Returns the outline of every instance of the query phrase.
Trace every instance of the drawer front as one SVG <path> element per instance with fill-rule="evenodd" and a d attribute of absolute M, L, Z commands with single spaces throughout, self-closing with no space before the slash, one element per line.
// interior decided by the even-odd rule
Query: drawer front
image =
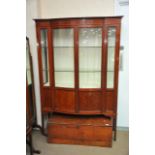
<path fill-rule="evenodd" d="M 112 127 L 105 127 L 95 126 L 97 127 L 93 127 L 95 128 L 94 131 L 93 136 L 95 137 L 96 141 L 104 141 L 108 142 L 112 141 Z"/>
<path fill-rule="evenodd" d="M 51 143 L 75 144 L 101 146 L 106 146 L 110 147 L 112 143 L 112 127 L 107 127 L 88 125 L 78 125 L 56 124 L 49 124 L 48 127 L 48 142 Z"/>
<path fill-rule="evenodd" d="M 79 135 L 79 131 L 77 126 L 73 125 L 64 125 L 57 124 L 53 125 L 49 125 L 48 128 L 48 133 L 49 137 L 53 137 L 54 139 L 54 137 L 61 138 L 76 139 L 80 138 Z"/>

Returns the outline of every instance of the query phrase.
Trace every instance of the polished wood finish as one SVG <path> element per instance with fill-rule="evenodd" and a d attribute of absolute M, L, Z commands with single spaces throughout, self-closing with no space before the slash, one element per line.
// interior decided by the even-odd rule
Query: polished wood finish
<path fill-rule="evenodd" d="M 114 112 L 115 111 L 115 107 L 114 96 L 114 92 L 112 91 L 110 92 L 106 92 L 106 101 L 107 105 L 106 103 L 106 109 L 107 111 L 111 111 Z"/>
<path fill-rule="evenodd" d="M 52 110 L 52 97 L 51 93 L 52 95 L 52 90 L 47 88 L 44 88 L 42 98 L 42 100 L 44 104 L 42 108 L 43 108 L 43 110 L 45 113 L 53 111 Z"/>
<path fill-rule="evenodd" d="M 57 115 L 52 115 L 54 116 L 50 118 L 48 122 L 48 142 L 51 143 L 73 144 L 101 146 L 110 147 L 111 147 L 112 143 L 112 120 L 109 118 L 105 118 L 102 116 L 94 117 L 96 116 L 91 117 L 93 116 L 75 116 Z"/>
<path fill-rule="evenodd" d="M 55 106 L 54 111 L 60 112 L 75 113 L 75 91 L 73 90 L 66 90 L 56 89 L 55 92 Z"/>
<path fill-rule="evenodd" d="M 98 111 L 98 113 L 101 113 L 102 97 L 102 95 L 101 91 L 80 91 L 79 94 L 79 107 L 80 111 Z"/>
<path fill-rule="evenodd" d="M 115 139 L 116 137 L 116 133 L 117 111 L 117 103 L 118 83 L 119 61 L 120 39 L 120 34 L 121 20 L 122 16 L 118 16 L 116 17 L 100 17 L 66 18 L 44 19 L 35 19 L 36 25 L 36 30 L 38 46 L 39 73 L 40 83 L 41 100 L 42 120 L 44 120 L 44 116 L 51 112 L 51 113 L 55 112 L 67 114 L 82 115 L 101 115 L 108 116 L 113 118 L 113 129 L 115 133 Z M 86 88 L 79 88 L 79 28 L 102 28 L 102 40 L 101 63 L 101 88 L 90 88 L 92 89 Z M 54 83 L 55 79 L 54 70 L 54 55 L 53 34 L 53 30 L 60 28 L 73 28 L 74 34 L 74 74 L 75 88 L 70 88 L 56 87 Z M 115 49 L 114 70 L 114 88 L 106 88 L 107 84 L 107 66 L 108 30 L 109 27 L 116 27 L 116 45 Z M 43 86 L 42 67 L 41 42 L 41 35 L 40 33 L 41 29 L 47 29 L 48 33 L 48 47 L 50 78 L 50 86 Z M 42 121 L 43 125 L 45 123 Z"/>

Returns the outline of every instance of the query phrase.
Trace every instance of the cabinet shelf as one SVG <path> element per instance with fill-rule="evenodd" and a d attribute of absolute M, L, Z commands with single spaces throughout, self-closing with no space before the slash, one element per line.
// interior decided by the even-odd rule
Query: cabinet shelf
<path fill-rule="evenodd" d="M 54 48 L 74 48 L 74 46 L 54 46 Z"/>
<path fill-rule="evenodd" d="M 98 70 L 94 70 L 92 71 L 79 71 L 79 73 L 91 73 L 98 72 L 102 72 Z"/>
<path fill-rule="evenodd" d="M 58 71 L 54 71 L 57 72 L 75 72 L 71 70 L 56 70 Z"/>
<path fill-rule="evenodd" d="M 102 48 L 102 46 L 79 46 L 79 48 Z M 74 48 L 74 46 L 54 46 L 54 48 Z"/>
<path fill-rule="evenodd" d="M 102 46 L 79 46 L 79 48 L 102 48 Z M 74 46 L 55 46 L 52 48 L 74 48 Z M 116 48 L 114 46 L 110 46 L 107 48 Z"/>
<path fill-rule="evenodd" d="M 79 70 L 79 73 L 82 72 L 86 73 L 89 72 L 87 73 L 92 72 L 102 72 L 99 70 Z M 75 72 L 72 70 L 57 70 L 54 72 Z M 106 71 L 109 72 L 115 72 L 112 70 L 108 70 L 110 71 Z"/>
<path fill-rule="evenodd" d="M 98 70 L 94 71 L 96 70 L 92 71 L 79 71 L 80 74 L 81 72 L 84 73 L 90 73 L 93 72 L 91 73 L 96 72 L 102 72 L 100 71 L 96 71 Z M 61 70 L 57 71 L 54 72 L 73 72 L 75 71 L 67 70 Z"/>
<path fill-rule="evenodd" d="M 79 48 L 102 48 L 102 46 L 79 46 Z"/>
<path fill-rule="evenodd" d="M 112 71 L 106 71 L 109 72 L 115 72 L 111 70 Z"/>

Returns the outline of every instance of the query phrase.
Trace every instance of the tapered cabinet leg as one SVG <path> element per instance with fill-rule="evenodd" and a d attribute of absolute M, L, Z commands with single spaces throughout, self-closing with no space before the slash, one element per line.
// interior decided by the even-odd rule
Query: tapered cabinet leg
<path fill-rule="evenodd" d="M 117 135 L 117 130 L 115 130 L 114 133 L 114 141 L 116 141 Z"/>
<path fill-rule="evenodd" d="M 47 136 L 47 133 L 45 131 L 45 116 L 46 114 L 42 114 L 42 134 L 45 136 Z M 47 115 L 47 116 L 48 116 L 49 115 Z"/>
<path fill-rule="evenodd" d="M 114 137 L 113 138 L 115 142 L 117 138 L 117 126 L 116 128 L 117 123 L 117 119 L 115 117 L 113 120 L 113 125 Z"/>

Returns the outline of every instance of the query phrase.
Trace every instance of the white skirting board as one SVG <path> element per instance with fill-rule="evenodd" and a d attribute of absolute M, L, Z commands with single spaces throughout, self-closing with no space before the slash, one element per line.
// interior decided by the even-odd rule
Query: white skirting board
<path fill-rule="evenodd" d="M 129 127 L 117 127 L 117 130 L 120 131 L 129 131 Z"/>

